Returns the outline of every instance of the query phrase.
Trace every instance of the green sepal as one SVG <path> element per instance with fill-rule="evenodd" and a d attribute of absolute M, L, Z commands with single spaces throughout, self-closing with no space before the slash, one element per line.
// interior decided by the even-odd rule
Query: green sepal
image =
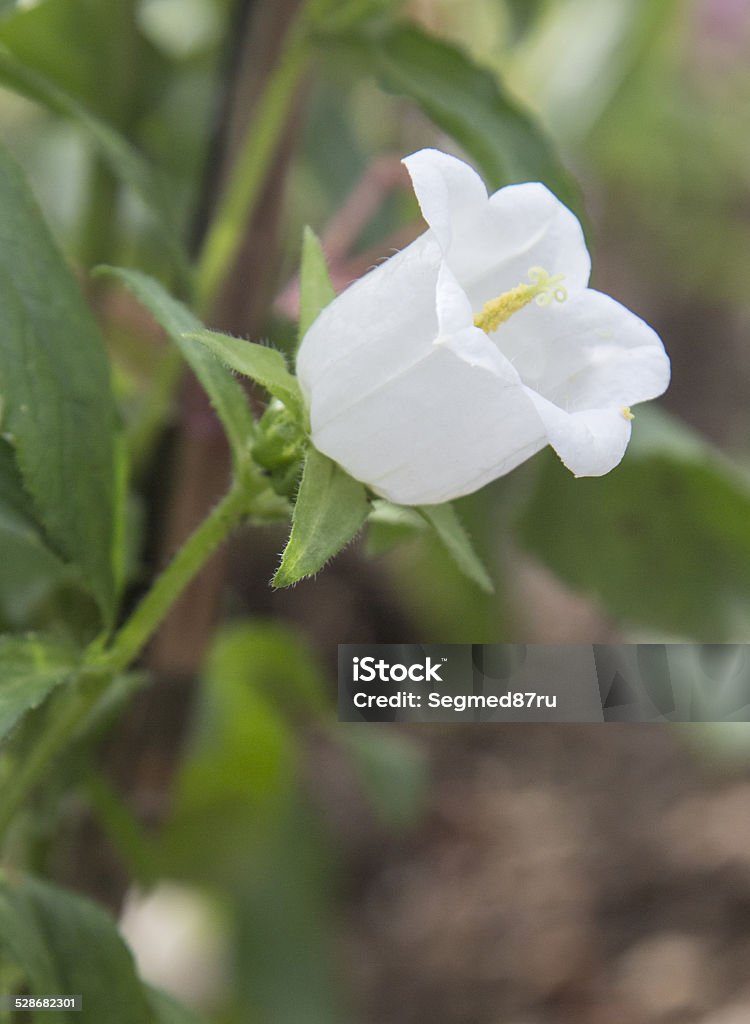
<path fill-rule="evenodd" d="M 495 587 L 486 569 L 472 545 L 471 541 L 454 508 L 449 502 L 441 505 L 430 505 L 418 507 L 418 511 L 431 526 L 461 572 L 484 592 L 490 594 L 494 593 Z"/>
<path fill-rule="evenodd" d="M 258 438 L 253 445 L 252 456 L 255 462 L 266 471 L 274 491 L 281 496 L 290 497 L 295 493 L 298 483 L 307 444 L 307 439 L 300 426 L 284 405 L 272 401 L 258 423 Z"/>
<path fill-rule="evenodd" d="M 189 340 L 198 342 L 204 346 L 228 368 L 257 382 L 287 407 L 301 423 L 305 420 L 305 410 L 301 392 L 296 379 L 288 370 L 284 355 L 279 351 L 270 347 L 224 334 L 204 329 L 199 331 L 186 333 L 184 337 Z"/>
<path fill-rule="evenodd" d="M 285 587 L 316 573 L 355 537 L 368 515 L 369 507 L 365 486 L 352 478 L 334 462 L 312 447 L 308 451 L 293 516 L 291 533 L 279 568 L 272 581 L 272 585 L 277 588 Z"/>
<path fill-rule="evenodd" d="M 301 260 L 300 279 L 299 318 L 298 339 L 299 343 L 322 310 L 335 298 L 335 291 L 331 281 L 324 253 L 320 241 L 309 226 L 304 229 Z"/>
<path fill-rule="evenodd" d="M 364 545 L 365 554 L 371 558 L 376 558 L 389 552 L 403 543 L 407 543 L 428 530 L 429 526 L 424 517 L 414 507 L 400 506 L 379 497 L 372 501 L 367 523 L 367 533 Z"/>

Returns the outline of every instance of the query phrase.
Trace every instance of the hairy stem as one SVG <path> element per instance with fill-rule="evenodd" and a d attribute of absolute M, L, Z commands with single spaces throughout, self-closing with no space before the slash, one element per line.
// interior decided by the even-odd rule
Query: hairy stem
<path fill-rule="evenodd" d="M 250 500 L 246 487 L 236 483 L 225 497 L 219 502 L 176 554 L 130 617 L 117 633 L 109 650 L 104 654 L 102 663 L 112 673 L 121 671 L 131 663 L 156 630 L 178 597 L 215 550 L 249 510 Z"/>
<path fill-rule="evenodd" d="M 79 680 L 50 707 L 45 729 L 0 796 L 0 837 L 29 794 L 45 774 L 50 764 L 70 743 L 76 732 L 94 710 L 113 676 L 127 668 L 150 638 L 178 597 L 215 550 L 249 510 L 252 499 L 246 482 L 237 483 L 199 526 L 157 579 L 151 589 L 116 635 L 110 649 L 92 655 Z"/>

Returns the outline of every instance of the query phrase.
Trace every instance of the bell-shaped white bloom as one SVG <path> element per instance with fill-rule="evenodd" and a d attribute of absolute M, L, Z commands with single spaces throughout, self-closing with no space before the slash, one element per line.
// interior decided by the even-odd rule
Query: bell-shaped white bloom
<path fill-rule="evenodd" d="M 543 185 L 535 182 L 506 187 L 489 196 L 480 177 L 464 162 L 435 150 L 422 150 L 405 159 L 429 231 L 341 293 L 319 316 L 302 339 L 296 370 L 309 409 L 312 443 L 378 494 L 403 505 L 440 503 L 471 492 L 507 473 L 549 443 L 575 476 L 601 476 L 620 463 L 630 437 L 630 406 L 659 396 L 669 383 L 669 361 L 659 337 L 644 321 L 610 297 L 588 288 L 590 261 L 579 220 Z"/>

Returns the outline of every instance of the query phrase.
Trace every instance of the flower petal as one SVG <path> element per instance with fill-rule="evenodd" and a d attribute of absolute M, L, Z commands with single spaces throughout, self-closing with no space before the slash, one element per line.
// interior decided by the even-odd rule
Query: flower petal
<path fill-rule="evenodd" d="M 565 287 L 570 294 L 587 287 L 591 265 L 581 225 L 573 213 L 566 207 L 542 184 L 533 182 L 505 187 L 491 196 L 482 221 L 461 234 L 457 232 L 447 260 L 467 293 L 474 309 L 478 312 L 486 301 L 527 281 L 530 268 L 540 266 L 551 275 L 563 274 Z"/>
<path fill-rule="evenodd" d="M 621 408 L 654 398 L 663 393 L 670 380 L 670 364 L 659 335 L 639 317 L 610 297 L 591 289 L 570 296 L 564 303 L 540 307 L 533 303 L 514 315 L 493 334 L 493 340 L 516 368 L 526 384 L 558 406 L 570 412 L 596 408 Z"/>
<path fill-rule="evenodd" d="M 439 330 L 436 308 L 436 291 L 441 262 L 440 248 L 426 233 L 409 246 L 358 280 L 326 307 L 307 331 L 297 356 L 297 375 L 313 421 L 319 426 L 340 415 L 369 392 L 386 385 L 394 377 L 429 353 Z"/>
<path fill-rule="evenodd" d="M 474 310 L 478 311 L 486 301 L 526 281 L 530 267 L 541 266 L 552 275 L 563 274 L 568 291 L 586 288 L 590 274 L 590 260 L 581 226 L 575 215 L 540 182 L 506 186 L 488 197 L 482 180 L 469 165 L 454 157 L 426 148 L 405 159 L 424 218 L 430 226 L 454 275 L 467 293 Z"/>
<path fill-rule="evenodd" d="M 436 290 L 436 305 L 439 333 L 440 337 L 449 336 L 473 325 L 473 311 L 469 300 L 447 264 L 443 262 L 440 266 Z"/>
<path fill-rule="evenodd" d="M 529 388 L 525 388 L 544 425 L 549 442 L 556 451 L 564 464 L 576 477 L 601 476 L 613 469 L 623 458 L 631 433 L 631 424 L 621 411 L 610 409 L 592 409 L 571 413 L 566 412 Z"/>
<path fill-rule="evenodd" d="M 315 446 L 381 495 L 402 505 L 440 503 L 473 491 L 514 468 L 544 446 L 546 439 L 542 425 L 516 374 L 481 331 L 471 328 L 432 345 L 431 354 L 389 381 L 388 386 L 372 391 L 337 418 L 319 425 L 311 413 L 312 440 Z"/>
<path fill-rule="evenodd" d="M 468 164 L 452 156 L 433 149 L 423 149 L 402 160 L 410 174 L 415 192 L 424 218 L 435 234 L 444 252 L 450 247 L 455 229 L 468 219 L 472 221 L 482 213 L 487 203 L 487 190 L 481 178 Z"/>

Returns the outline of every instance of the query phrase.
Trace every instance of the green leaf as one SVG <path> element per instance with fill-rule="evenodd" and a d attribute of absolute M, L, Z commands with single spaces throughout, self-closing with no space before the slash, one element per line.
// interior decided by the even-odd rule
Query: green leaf
<path fill-rule="evenodd" d="M 179 238 L 179 217 L 168 184 L 138 151 L 112 127 L 88 111 L 84 105 L 46 77 L 16 58 L 10 51 L 0 44 L 0 84 L 45 107 L 52 112 L 76 123 L 95 146 L 114 177 L 131 187 L 150 212 L 177 267 L 185 274 L 187 265 L 184 249 Z"/>
<path fill-rule="evenodd" d="M 281 352 L 269 347 L 220 333 L 203 329 L 199 331 L 187 332 L 184 336 L 187 340 L 200 343 L 230 369 L 254 380 L 286 405 L 289 410 L 300 419 L 304 416 L 304 407 L 300 390 L 295 377 L 288 371 L 285 358 Z"/>
<path fill-rule="evenodd" d="M 342 0 L 315 0 L 310 6 L 310 16 L 313 24 L 319 25 L 324 32 L 339 32 L 364 24 L 393 18 L 404 4 L 404 0 Z"/>
<path fill-rule="evenodd" d="M 265 840 L 270 827 L 296 786 L 296 755 L 294 735 L 290 723 L 301 716 L 308 720 L 333 710 L 327 681 L 309 649 L 291 629 L 269 622 L 239 623 L 221 630 L 211 648 L 202 677 L 195 732 L 175 785 L 174 811 L 164 834 L 164 863 L 167 870 L 211 880 L 237 872 L 246 875 L 249 852 Z"/>
<path fill-rule="evenodd" d="M 278 1024 L 350 1024 L 353 1012 L 346 1004 L 340 976 L 339 925 L 335 915 L 338 900 L 337 857 L 328 840 L 318 812 L 307 794 L 290 793 L 283 817 L 258 835 L 250 859 L 246 851 L 232 893 L 235 974 L 238 1005 L 233 1020 L 247 1019 L 245 1008 L 252 1005 L 254 1021 Z"/>
<path fill-rule="evenodd" d="M 331 282 L 324 253 L 320 241 L 310 227 L 304 229 L 300 276 L 300 296 L 298 341 L 301 342 L 305 334 L 319 314 L 335 298 L 335 291 Z"/>
<path fill-rule="evenodd" d="M 537 483 L 517 526 L 522 543 L 570 585 L 599 599 L 609 611 L 624 621 L 706 641 L 732 640 L 744 629 L 750 607 L 750 483 L 720 455 L 663 414 L 638 409 L 631 448 L 620 466 L 603 478 L 577 480 L 549 453 L 541 461 Z"/>
<path fill-rule="evenodd" d="M 247 398 L 242 387 L 218 361 L 206 346 L 197 342 L 187 335 L 203 333 L 203 326 L 190 310 L 174 298 L 153 278 L 134 270 L 110 267 L 99 267 L 95 274 L 112 276 L 126 286 L 141 304 L 148 309 L 178 347 L 206 392 L 226 432 L 236 465 L 246 461 L 254 429 L 254 424 Z"/>
<path fill-rule="evenodd" d="M 0 26 L 0 40 L 24 66 L 39 72 L 111 123 L 118 117 L 123 121 L 132 110 L 124 95 L 126 87 L 130 98 L 142 85 L 141 74 L 134 75 L 133 57 L 143 57 L 143 46 L 134 53 L 137 42 L 133 37 L 135 28 L 131 4 L 109 4 L 100 0 L 47 0 L 41 3 L 21 0 L 16 6 L 15 16 L 5 18 Z M 139 74 L 151 70 L 138 65 Z"/>
<path fill-rule="evenodd" d="M 467 534 L 451 504 L 429 506 L 420 506 L 419 512 L 435 530 L 440 540 L 461 572 L 478 586 L 484 592 L 490 594 L 494 593 L 494 585 L 487 571 L 475 551 Z"/>
<path fill-rule="evenodd" d="M 0 948 L 9 961 L 25 971 L 32 995 L 81 994 L 83 1008 L 75 1017 L 82 1024 L 152 1024 L 153 1019 L 145 993 L 136 975 L 132 957 L 108 914 L 89 901 L 31 877 L 0 872 Z M 70 1012 L 43 1011 L 33 1018 L 51 1024 L 62 1024 L 70 1019 Z"/>
<path fill-rule="evenodd" d="M 73 572 L 47 545 L 41 528 L 36 520 L 32 504 L 24 490 L 11 447 L 0 439 L 0 566 L 0 628 L 21 628 L 32 619 L 37 611 L 56 589 L 72 578 Z"/>
<path fill-rule="evenodd" d="M 504 89 L 492 72 L 475 64 L 465 52 L 412 26 L 402 25 L 372 38 L 361 35 L 343 36 L 341 42 L 344 52 L 352 52 L 370 68 L 386 91 L 406 96 L 418 104 L 428 117 L 457 141 L 478 166 L 491 190 L 508 184 L 532 180 L 545 182 L 570 208 L 580 211 L 581 203 L 578 188 L 557 157 L 553 146 L 533 119 Z"/>
<path fill-rule="evenodd" d="M 72 275 L 56 247 L 20 171 L 4 150 L 0 150 L 0 312 L 3 333 L 0 348 L 0 389 L 4 436 L 11 441 L 23 481 L 51 544 L 67 560 L 79 567 L 107 622 L 113 617 L 115 595 L 114 568 L 115 472 L 114 465 L 115 411 L 110 389 L 109 370 L 102 338 Z"/>
<path fill-rule="evenodd" d="M 229 873 L 246 870 L 248 852 L 293 785 L 295 756 L 293 736 L 281 714 L 259 686 L 252 664 L 237 658 L 238 649 L 231 641 L 228 647 L 220 640 L 206 664 L 196 716 L 196 732 L 174 786 L 173 812 L 163 832 L 161 861 L 174 875 L 215 881 Z"/>
<path fill-rule="evenodd" d="M 25 713 L 40 705 L 52 690 L 72 677 L 76 667 L 76 656 L 73 650 L 58 641 L 36 636 L 0 636 L 0 741 L 5 737 Z"/>
<path fill-rule="evenodd" d="M 180 873 L 187 871 L 212 878 L 234 868 L 245 874 L 248 849 L 256 844 L 295 786 L 295 746 L 288 718 L 318 716 L 331 707 L 327 682 L 309 649 L 292 630 L 271 622 L 256 621 L 229 626 L 220 631 L 211 647 L 202 676 L 194 736 L 175 784 L 174 810 L 164 834 L 165 868 Z"/>
<path fill-rule="evenodd" d="M 291 533 L 278 570 L 272 581 L 273 586 L 279 588 L 288 586 L 319 571 L 327 562 L 353 539 L 366 519 L 369 510 L 365 486 L 352 479 L 334 462 L 311 447 L 308 452 L 293 517 Z"/>
<path fill-rule="evenodd" d="M 278 709 L 294 714 L 318 715 L 331 707 L 328 682 L 316 662 L 314 655 L 294 630 L 271 621 L 255 620 L 226 626 L 218 635 L 212 647 L 208 662 L 207 675 L 213 678 L 234 677 L 244 685 L 263 695 Z"/>
<path fill-rule="evenodd" d="M 332 706 L 329 686 L 310 651 L 291 630 L 275 623 L 254 621 L 225 628 L 218 635 L 207 660 L 195 717 L 196 729 L 176 784 L 173 818 L 167 825 L 167 869 L 174 875 L 221 885 L 232 915 L 233 955 L 237 1005 L 232 1019 L 244 1020 L 246 1007 L 252 1004 L 254 1020 L 335 1024 L 350 1018 L 336 1010 L 339 987 L 333 970 L 335 934 L 331 921 L 333 860 L 317 812 L 300 785 L 298 728 L 291 724 L 301 715 L 306 718 Z"/>

